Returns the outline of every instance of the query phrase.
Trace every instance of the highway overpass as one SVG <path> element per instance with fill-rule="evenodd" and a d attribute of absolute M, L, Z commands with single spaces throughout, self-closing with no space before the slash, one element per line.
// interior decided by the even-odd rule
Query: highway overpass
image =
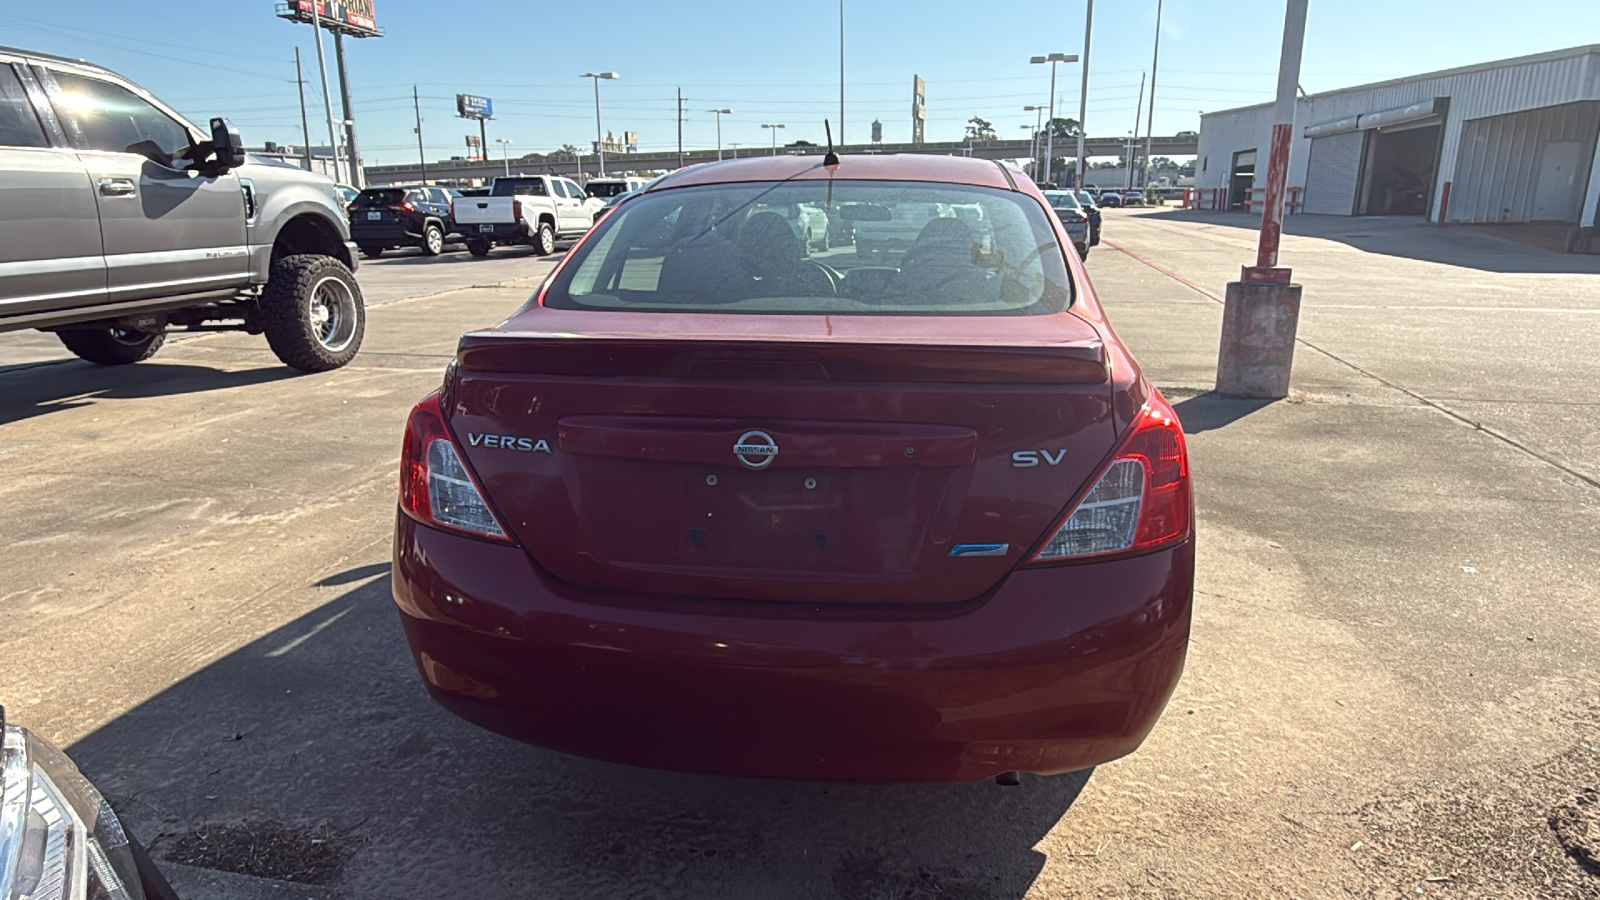
<path fill-rule="evenodd" d="M 840 148 L 840 153 L 910 153 L 940 155 L 968 155 L 989 159 L 1028 159 L 1032 152 L 1030 140 L 1004 140 L 985 142 L 947 142 L 942 143 L 854 145 Z M 463 182 L 491 178 L 506 172 L 506 164 L 500 160 L 428 162 L 426 173 L 427 181 Z M 606 155 L 607 174 L 664 170 L 678 167 L 679 155 L 675 151 Z M 555 174 L 572 176 L 578 172 L 575 161 L 543 158 L 512 158 L 509 162 L 511 174 Z M 366 166 L 365 172 L 367 184 L 408 183 L 422 180 L 423 172 L 417 164 Z M 1192 156 L 1197 153 L 1198 137 L 1190 135 L 1153 138 L 1152 155 L 1169 157 Z M 1088 139 L 1085 149 L 1089 157 L 1115 157 L 1125 153 L 1125 138 Z M 717 160 L 716 150 L 685 150 L 682 158 L 684 165 Z M 823 147 L 777 148 L 780 153 L 821 156 L 825 151 Z M 1077 148 L 1075 138 L 1056 144 L 1056 157 L 1071 157 Z M 581 159 L 583 173 L 591 177 L 597 174 L 596 160 L 592 154 Z M 765 155 L 769 152 L 744 146 L 740 151 L 742 156 Z M 724 150 L 724 158 L 732 158 L 733 150 Z"/>

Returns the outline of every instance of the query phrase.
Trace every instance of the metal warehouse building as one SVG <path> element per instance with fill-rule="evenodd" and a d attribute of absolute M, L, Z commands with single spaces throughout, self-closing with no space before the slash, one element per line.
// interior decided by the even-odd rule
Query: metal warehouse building
<path fill-rule="evenodd" d="M 1561 222 L 1594 225 L 1600 190 L 1600 160 L 1596 153 L 1600 124 L 1600 46 L 1587 46 L 1405 78 L 1302 97 L 1297 107 L 1288 181 L 1303 213 L 1416 216 L 1447 222 Z M 1202 116 L 1195 181 L 1204 206 L 1259 210 L 1273 116 L 1272 103 L 1210 113 Z"/>

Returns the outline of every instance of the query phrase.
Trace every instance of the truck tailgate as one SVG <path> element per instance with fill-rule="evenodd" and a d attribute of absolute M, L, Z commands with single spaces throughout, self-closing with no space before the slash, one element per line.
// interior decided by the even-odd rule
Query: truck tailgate
<path fill-rule="evenodd" d="M 454 199 L 452 216 L 458 224 L 466 225 L 487 224 L 508 224 L 517 222 L 514 205 L 515 200 L 511 197 L 463 197 Z"/>

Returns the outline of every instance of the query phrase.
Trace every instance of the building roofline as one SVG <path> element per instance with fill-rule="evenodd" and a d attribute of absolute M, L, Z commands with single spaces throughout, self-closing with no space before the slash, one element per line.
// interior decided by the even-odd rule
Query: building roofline
<path fill-rule="evenodd" d="M 1300 100 L 1305 101 L 1343 94 L 1376 89 L 1412 82 L 1440 78 L 1534 63 L 1581 57 L 1587 55 L 1600 55 L 1600 44 L 1591 44 L 1523 56 L 1435 71 L 1324 91 L 1303 96 Z M 1274 100 L 1260 103 L 1203 113 L 1202 118 L 1218 115 L 1234 114 L 1262 108 L 1269 108 L 1275 105 Z"/>

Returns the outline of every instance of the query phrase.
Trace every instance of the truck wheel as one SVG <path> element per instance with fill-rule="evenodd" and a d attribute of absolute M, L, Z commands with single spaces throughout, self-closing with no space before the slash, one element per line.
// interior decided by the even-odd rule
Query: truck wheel
<path fill-rule="evenodd" d="M 76 329 L 57 332 L 57 337 L 70 352 L 87 361 L 101 365 L 123 365 L 145 360 L 154 355 L 164 342 L 166 334 L 136 331 L 107 327 L 91 329 Z"/>
<path fill-rule="evenodd" d="M 274 264 L 259 303 L 264 333 L 272 351 L 285 365 L 307 372 L 321 372 L 341 368 L 355 357 L 364 336 L 365 312 L 360 288 L 351 272 L 336 258 L 315 254 L 302 254 L 285 257 Z"/>
<path fill-rule="evenodd" d="M 423 254 L 427 256 L 437 256 L 443 251 L 444 243 L 444 233 L 438 224 L 430 223 L 425 226 L 422 248 Z"/>
<path fill-rule="evenodd" d="M 544 256 L 553 253 L 556 247 L 556 237 L 553 227 L 547 222 L 542 222 L 539 226 L 533 242 L 535 255 Z"/>
<path fill-rule="evenodd" d="M 362 245 L 360 249 L 365 256 L 370 259 L 376 259 L 382 256 L 386 248 L 378 245 Z"/>
<path fill-rule="evenodd" d="M 480 258 L 487 257 L 491 249 L 491 245 L 489 241 L 482 239 L 472 239 L 467 242 L 467 247 L 470 254 L 474 257 Z"/>

